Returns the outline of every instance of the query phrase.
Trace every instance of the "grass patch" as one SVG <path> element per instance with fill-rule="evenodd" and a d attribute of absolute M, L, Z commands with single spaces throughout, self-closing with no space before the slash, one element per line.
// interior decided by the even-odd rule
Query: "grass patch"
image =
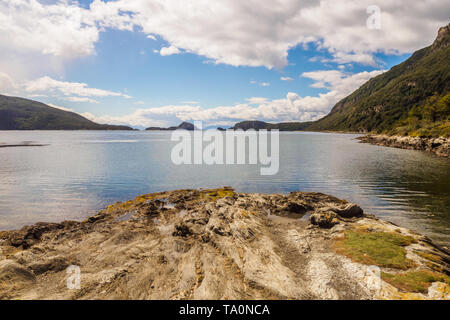
<path fill-rule="evenodd" d="M 405 270 L 414 265 L 412 261 L 406 258 L 406 252 L 403 247 L 415 242 L 413 238 L 408 236 L 404 236 L 397 233 L 381 232 L 371 232 L 359 230 L 347 230 L 344 234 L 344 238 L 337 240 L 336 245 L 336 251 L 348 257 L 357 262 L 369 265 L 375 265 L 383 267 L 395 268 Z"/>
<path fill-rule="evenodd" d="M 437 281 L 446 283 L 450 285 L 450 279 L 448 276 L 440 274 L 425 270 L 419 270 L 415 271 L 410 271 L 402 273 L 396 274 L 381 272 L 381 278 L 386 282 L 403 291 L 410 292 L 427 293 L 429 287 L 432 283 Z"/>
<path fill-rule="evenodd" d="M 442 258 L 438 255 L 435 254 L 422 251 L 415 251 L 415 253 L 424 258 L 433 262 L 438 262 L 436 263 L 442 262 Z"/>
<path fill-rule="evenodd" d="M 431 269 L 439 272 L 443 272 L 444 270 L 443 265 L 442 267 L 443 259 L 439 255 L 427 252 L 421 251 L 415 251 L 416 254 L 425 259 L 426 259 L 425 264 L 425 265 Z"/>

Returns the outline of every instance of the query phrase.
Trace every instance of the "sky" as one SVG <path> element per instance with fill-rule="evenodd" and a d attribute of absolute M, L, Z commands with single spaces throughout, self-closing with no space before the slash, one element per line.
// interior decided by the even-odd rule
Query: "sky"
<path fill-rule="evenodd" d="M 449 0 L 345 0 L 220 0 L 118 0 L 110 1 L 0 0 L 0 94 L 25 97 L 80 114 L 98 123 L 123 124 L 139 128 L 176 125 L 183 121 L 203 120 L 205 126 L 227 126 L 243 120 L 261 120 L 271 122 L 316 120 L 326 115 L 337 102 L 355 90 L 368 80 L 406 59 L 415 51 L 432 43 L 440 27 L 449 23 L 450 5 Z"/>

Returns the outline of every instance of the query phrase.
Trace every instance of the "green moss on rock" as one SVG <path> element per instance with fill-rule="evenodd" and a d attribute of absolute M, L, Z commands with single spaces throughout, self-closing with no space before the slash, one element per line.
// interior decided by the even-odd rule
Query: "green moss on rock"
<path fill-rule="evenodd" d="M 348 230 L 344 232 L 344 237 L 336 242 L 336 251 L 346 256 L 357 262 L 369 265 L 375 265 L 383 267 L 395 268 L 405 270 L 414 265 L 412 261 L 406 258 L 406 251 L 403 247 L 415 242 L 414 238 L 396 233 L 386 232 L 371 232 L 360 230 Z"/>
<path fill-rule="evenodd" d="M 425 293 L 428 291 L 428 287 L 434 282 L 443 282 L 450 285 L 450 277 L 430 271 L 426 270 L 417 270 L 413 271 L 403 272 L 398 274 L 394 274 L 383 272 L 381 274 L 381 278 L 385 281 L 397 288 L 403 291 L 408 292 L 412 292 Z"/>

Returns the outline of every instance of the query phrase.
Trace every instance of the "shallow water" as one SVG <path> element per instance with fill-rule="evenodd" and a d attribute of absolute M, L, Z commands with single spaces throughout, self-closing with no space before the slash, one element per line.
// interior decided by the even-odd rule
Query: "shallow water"
<path fill-rule="evenodd" d="M 91 215 L 108 204 L 130 199 L 140 194 L 173 189 L 230 186 L 241 192 L 285 193 L 298 190 L 324 192 L 360 204 L 365 211 L 425 234 L 442 244 L 450 246 L 450 161 L 424 152 L 389 148 L 358 143 L 354 138 L 358 135 L 315 133 L 280 133 L 280 168 L 278 174 L 273 176 L 261 176 L 259 165 L 187 165 L 175 166 L 170 159 L 171 150 L 175 143 L 170 141 L 171 132 L 43 131 L 0 131 L 0 143 L 17 143 L 28 141 L 50 145 L 41 147 L 0 148 L 0 229 L 10 229 L 41 221 L 61 221 L 67 219 L 79 220 Z"/>

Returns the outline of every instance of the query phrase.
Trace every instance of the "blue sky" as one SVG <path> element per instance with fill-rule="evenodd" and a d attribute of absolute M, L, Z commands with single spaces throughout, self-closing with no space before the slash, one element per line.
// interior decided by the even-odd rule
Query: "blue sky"
<path fill-rule="evenodd" d="M 24 96 L 79 113 L 95 121 L 130 125 L 141 128 L 152 125 L 173 125 L 182 121 L 202 120 L 211 125 L 225 125 L 242 120 L 259 119 L 272 122 L 314 120 L 326 114 L 337 101 L 350 93 L 370 78 L 407 59 L 413 51 L 432 43 L 439 27 L 447 23 L 449 7 L 429 0 L 427 12 L 407 1 L 379 1 L 379 13 L 368 10 L 369 2 L 361 1 L 311 1 L 277 0 L 282 6 L 277 12 L 258 1 L 251 1 L 244 8 L 239 1 L 226 0 L 219 4 L 193 0 L 189 6 L 170 0 L 160 6 L 156 0 L 79 1 L 51 1 L 19 0 L 0 3 L 0 50 L 0 93 Z M 380 18 L 381 28 L 370 28 L 367 18 Z"/>
<path fill-rule="evenodd" d="M 117 91 L 125 91 L 135 99 L 151 106 L 160 106 L 190 102 L 197 102 L 206 108 L 222 105 L 233 105 L 251 97 L 264 97 L 270 99 L 277 99 L 284 96 L 288 91 L 297 92 L 303 96 L 324 93 L 327 89 L 318 89 L 309 87 L 315 81 L 299 76 L 303 73 L 318 70 L 336 70 L 340 64 L 333 63 L 312 62 L 308 60 L 314 57 L 332 59 L 327 50 L 317 50 L 313 44 L 305 49 L 301 45 L 289 50 L 288 65 L 281 70 L 262 67 L 236 67 L 228 65 L 208 63 L 209 59 L 198 55 L 189 53 L 166 56 L 162 56 L 153 52 L 169 45 L 166 41 L 159 39 L 155 41 L 147 38 L 144 33 L 109 30 L 102 34 L 96 46 L 97 55 L 74 62 L 67 68 L 67 76 L 71 81 L 86 82 L 93 87 Z M 405 60 L 410 54 L 387 56 L 379 53 L 380 66 L 367 66 L 356 64 L 345 64 L 345 72 L 353 73 L 376 70 L 380 68 L 387 69 Z M 116 115 L 123 113 L 121 106 L 124 102 L 113 99 L 106 104 L 96 106 L 97 110 Z M 115 109 L 110 109 L 110 103 L 116 100 Z M 280 77 L 289 77 L 294 80 L 282 81 Z M 76 111 L 90 111 L 87 104 L 84 108 Z M 265 81 L 270 86 L 261 86 Z M 74 103 L 72 107 L 77 107 Z"/>

